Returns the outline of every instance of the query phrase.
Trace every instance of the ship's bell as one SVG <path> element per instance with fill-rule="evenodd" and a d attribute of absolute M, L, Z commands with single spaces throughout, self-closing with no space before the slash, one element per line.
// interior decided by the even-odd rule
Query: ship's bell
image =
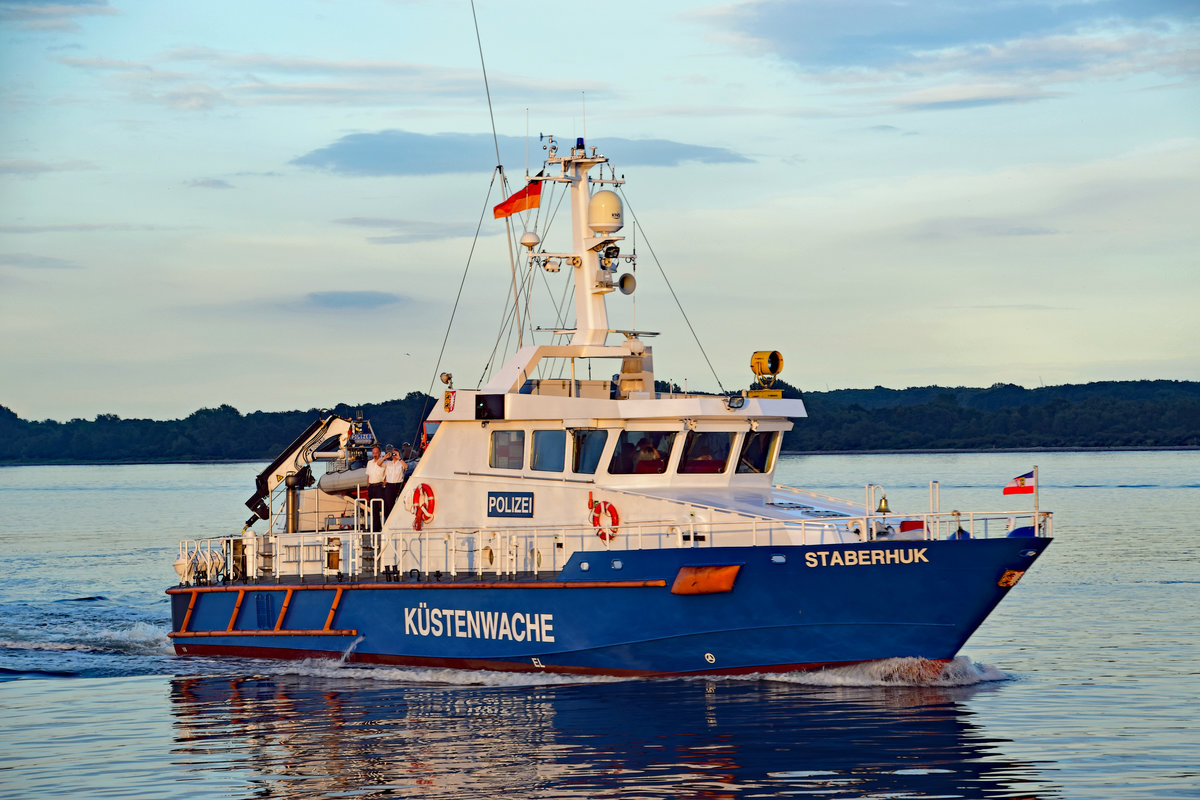
<path fill-rule="evenodd" d="M 892 513 L 888 504 L 886 495 L 883 496 L 876 510 L 876 513 L 883 514 L 887 514 Z"/>

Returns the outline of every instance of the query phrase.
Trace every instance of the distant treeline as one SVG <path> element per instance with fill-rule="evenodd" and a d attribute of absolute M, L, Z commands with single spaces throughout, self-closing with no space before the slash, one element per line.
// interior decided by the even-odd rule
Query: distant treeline
<path fill-rule="evenodd" d="M 1011 384 L 996 384 L 988 388 L 962 388 L 925 387 L 896 390 L 882 387 L 802 393 L 778 380 L 786 396 L 804 397 L 809 419 L 799 420 L 784 441 L 784 449 L 802 451 L 838 451 L 931 449 L 1179 447 L 1200 446 L 1200 382 L 1164 381 L 1101 382 L 1027 389 Z"/>
<path fill-rule="evenodd" d="M 321 410 L 241 413 L 235 408 L 224 404 L 217 408 L 203 408 L 180 420 L 123 419 L 113 414 L 99 414 L 94 421 L 75 419 L 68 422 L 22 420 L 4 406 L 0 406 L 0 464 L 244 460 L 273 459 L 322 414 Z M 403 399 L 358 406 L 340 404 L 327 410 L 351 420 L 360 408 L 383 444 L 399 444 L 419 438 L 420 422 L 432 407 L 432 400 L 422 393 L 412 392 Z"/>
<path fill-rule="evenodd" d="M 1027 389 L 1006 383 L 985 388 L 922 387 L 898 390 L 884 388 L 805 392 L 778 380 L 786 397 L 803 397 L 808 413 L 784 439 L 786 451 L 840 451 L 946 449 L 1134 447 L 1200 447 L 1200 382 L 1164 381 L 1106 382 Z M 95 420 L 27 421 L 0 405 L 0 464 L 272 459 L 317 417 L 320 410 L 242 413 L 229 405 L 200 410 L 181 420 L 124 419 L 112 414 L 99 414 Z M 339 405 L 330 410 L 348 418 L 361 409 L 382 442 L 395 444 L 418 439 L 421 417 L 432 409 L 433 399 L 414 391 L 401 400 L 359 406 Z"/>

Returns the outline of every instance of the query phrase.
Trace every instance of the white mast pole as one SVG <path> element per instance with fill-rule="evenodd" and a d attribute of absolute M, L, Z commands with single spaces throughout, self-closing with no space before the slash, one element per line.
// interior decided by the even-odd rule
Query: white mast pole
<path fill-rule="evenodd" d="M 1035 499 L 1034 503 L 1035 523 L 1035 535 L 1040 533 L 1040 485 L 1039 478 L 1038 467 L 1036 464 L 1033 469 L 1034 489 Z"/>
<path fill-rule="evenodd" d="M 604 295 L 612 288 L 602 288 L 599 255 L 588 242 L 592 232 L 588 223 L 590 196 L 587 173 L 592 166 L 605 160 L 601 157 L 589 158 L 583 149 L 572 146 L 571 156 L 564 160 L 571 183 L 573 251 L 580 263 L 574 269 L 576 312 L 576 328 L 571 345 L 605 345 L 608 329 L 607 315 Z"/>

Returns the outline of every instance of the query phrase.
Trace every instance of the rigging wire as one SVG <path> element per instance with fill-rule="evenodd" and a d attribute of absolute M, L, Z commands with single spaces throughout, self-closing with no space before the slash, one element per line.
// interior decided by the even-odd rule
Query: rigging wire
<path fill-rule="evenodd" d="M 430 383 L 416 433 L 420 432 L 419 428 L 427 416 L 432 398 L 433 387 L 439 373 L 449 336 L 462 295 L 468 273 L 490 202 L 497 175 L 500 177 L 501 187 L 507 197 L 507 181 L 501 164 L 497 132 L 481 40 L 474 0 L 471 0 L 471 8 L 481 63 L 481 68 L 487 100 L 497 164 L 492 174 L 487 193 L 461 279 Z M 505 227 L 508 231 L 511 258 L 511 223 Z M 513 268 L 514 288 L 515 286 L 515 264 Z"/>
<path fill-rule="evenodd" d="M 493 136 L 497 166 L 501 179 L 501 185 L 504 190 L 504 196 L 509 197 L 508 184 L 501 161 L 494 112 L 486 70 L 486 65 L 482 47 L 482 43 L 474 1 L 471 0 L 471 8 L 481 62 L 481 66 Z M 511 216 L 506 221 L 505 229 L 509 244 L 510 264 L 510 269 L 514 292 L 514 301 L 518 307 L 516 265 L 512 252 L 513 233 Z M 518 342 L 521 343 L 522 333 L 518 317 Z M 513 312 L 519 314 L 519 307 Z"/>
<path fill-rule="evenodd" d="M 477 385 L 482 386 L 489 379 L 496 360 L 497 353 L 501 351 L 501 343 L 506 340 L 506 332 L 511 329 L 512 320 L 511 305 L 513 298 L 506 296 L 493 348 L 484 364 Z"/>
<path fill-rule="evenodd" d="M 471 0 L 471 8 L 481 62 L 481 67 L 491 124 L 498 168 L 500 167 L 501 160 L 498 143 L 498 138 L 488 80 L 486 72 L 486 68 L 474 0 Z M 503 169 L 500 168 L 502 179 L 503 181 Z"/>
<path fill-rule="evenodd" d="M 700 340 L 657 256 L 631 205 L 626 197 L 622 187 L 618 187 L 625 207 L 633 218 L 635 230 L 641 229 L 643 242 L 649 251 L 664 281 L 683 317 L 702 355 L 714 377 L 722 394 L 727 393 Z"/>
<path fill-rule="evenodd" d="M 418 429 L 415 433 L 420 434 L 420 427 L 427 416 L 432 398 L 433 387 L 438 375 L 450 333 L 461 298 L 474 253 L 479 240 L 481 230 L 488 210 L 497 173 L 499 168 L 493 171 L 488 190 L 469 252 L 446 329 L 426 395 L 426 400 L 423 406 L 422 412 L 418 420 Z M 414 436 L 414 441 L 418 440 L 420 436 Z"/>

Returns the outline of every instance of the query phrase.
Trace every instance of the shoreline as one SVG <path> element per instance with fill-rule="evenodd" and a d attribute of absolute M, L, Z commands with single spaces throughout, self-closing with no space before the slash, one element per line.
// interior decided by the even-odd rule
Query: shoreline
<path fill-rule="evenodd" d="M 820 450 L 816 451 L 794 450 L 783 450 L 779 455 L 887 455 L 910 454 L 963 454 L 986 453 L 1029 453 L 1052 452 L 1123 452 L 1138 451 L 1153 452 L 1176 451 L 1200 451 L 1200 445 L 1169 445 L 1161 446 L 1134 445 L 1130 446 L 1060 446 L 973 448 L 930 448 L 851 450 Z"/>
<path fill-rule="evenodd" d="M 802 450 L 782 450 L 779 455 L 793 456 L 850 455 L 921 455 L 999 453 L 1084 452 L 1140 452 L 1200 451 L 1200 446 L 1192 445 L 1136 446 L 1094 446 L 971 448 L 934 448 L 806 451 Z M 269 457 L 238 459 L 179 459 L 157 460 L 150 459 L 110 461 L 50 460 L 0 462 L 0 468 L 34 466 L 98 466 L 151 465 L 246 464 L 270 461 Z"/>

